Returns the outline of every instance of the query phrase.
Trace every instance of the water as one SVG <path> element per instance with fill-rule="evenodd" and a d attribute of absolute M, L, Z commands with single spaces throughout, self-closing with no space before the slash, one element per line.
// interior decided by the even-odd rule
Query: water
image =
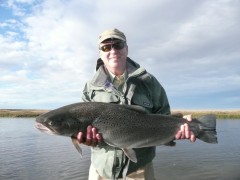
<path fill-rule="evenodd" d="M 52 136 L 42 133 L 34 128 L 34 118 L 0 118 L 0 179 L 23 180 L 87 180 L 88 174 L 88 170 L 90 163 L 90 149 L 83 145 L 83 157 L 81 158 L 79 154 L 72 144 L 70 138 L 58 136 Z M 157 150 L 157 156 L 154 161 L 155 172 L 156 180 L 173 180 L 177 179 L 192 180 L 214 179 L 219 180 L 240 180 L 240 120 L 218 120 L 217 124 L 218 138 L 219 143 L 216 145 L 209 144 L 199 141 L 192 143 L 185 141 L 177 141 L 177 147 L 158 146 Z"/>

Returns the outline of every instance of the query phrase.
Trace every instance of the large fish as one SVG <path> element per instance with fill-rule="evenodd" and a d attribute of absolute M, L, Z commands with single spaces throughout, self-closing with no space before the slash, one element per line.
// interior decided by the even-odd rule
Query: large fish
<path fill-rule="evenodd" d="M 182 118 L 179 118 L 168 115 L 152 114 L 147 113 L 144 108 L 136 106 L 122 105 L 108 103 L 94 102 L 83 102 L 69 105 L 53 110 L 37 117 L 36 120 L 36 128 L 46 133 L 67 136 L 71 137 L 76 148 L 81 152 L 81 149 L 76 140 L 76 136 L 79 131 L 86 132 L 87 126 L 91 124 L 102 134 L 103 140 L 106 143 L 111 146 L 121 148 L 131 161 L 137 162 L 135 152 L 131 149 L 162 145 L 166 144 L 174 140 L 176 134 L 182 124 L 187 123 L 192 131 L 198 139 L 208 143 L 217 143 L 216 130 L 216 117 L 213 115 L 207 115 L 203 116 L 198 119 L 194 119 L 190 122 Z"/>

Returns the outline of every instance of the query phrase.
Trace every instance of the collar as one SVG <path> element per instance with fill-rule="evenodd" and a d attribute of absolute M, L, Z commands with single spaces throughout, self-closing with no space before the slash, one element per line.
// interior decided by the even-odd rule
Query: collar
<path fill-rule="evenodd" d="M 109 74 L 109 75 L 112 83 L 114 81 L 116 77 L 119 77 L 117 76 L 109 71 L 108 70 Z M 123 77 L 124 81 L 126 81 L 127 77 L 127 71 L 125 70 L 123 74 L 119 76 L 122 77 Z"/>

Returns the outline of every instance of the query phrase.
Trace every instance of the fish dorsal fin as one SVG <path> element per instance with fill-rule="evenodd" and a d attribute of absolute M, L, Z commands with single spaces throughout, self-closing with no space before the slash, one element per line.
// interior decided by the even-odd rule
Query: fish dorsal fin
<path fill-rule="evenodd" d="M 122 149 L 125 155 L 133 162 L 137 163 L 137 159 L 135 151 L 132 149 L 128 149 L 124 148 Z"/>
<path fill-rule="evenodd" d="M 144 107 L 136 105 L 121 105 L 123 106 L 127 109 L 141 113 L 146 114 L 148 113 Z"/>
<path fill-rule="evenodd" d="M 77 150 L 80 154 L 82 157 L 82 150 L 79 143 L 76 138 L 72 137 L 71 137 L 73 145 L 74 145 Z"/>

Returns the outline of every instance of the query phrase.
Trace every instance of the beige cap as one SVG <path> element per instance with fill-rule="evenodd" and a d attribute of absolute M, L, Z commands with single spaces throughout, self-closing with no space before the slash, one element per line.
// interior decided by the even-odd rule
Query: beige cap
<path fill-rule="evenodd" d="M 99 44 L 105 40 L 110 38 L 114 38 L 119 39 L 126 42 L 126 37 L 123 32 L 122 32 L 117 29 L 110 29 L 108 30 L 107 30 L 101 33 L 99 36 L 98 44 Z"/>

